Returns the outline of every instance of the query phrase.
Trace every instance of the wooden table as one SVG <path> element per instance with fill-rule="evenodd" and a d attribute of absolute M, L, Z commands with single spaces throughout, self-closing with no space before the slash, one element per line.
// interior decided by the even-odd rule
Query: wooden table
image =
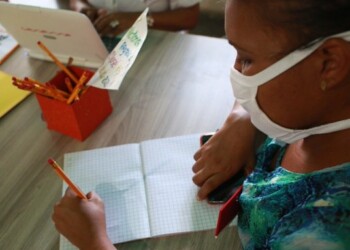
<path fill-rule="evenodd" d="M 35 96 L 30 96 L 0 120 L 0 249 L 16 250 L 21 249 L 59 249 L 59 235 L 55 229 L 51 220 L 52 208 L 61 196 L 62 183 L 47 164 L 47 158 L 52 157 L 62 164 L 65 153 L 135 142 L 151 139 L 211 131 L 220 127 L 231 109 L 233 102 L 233 97 L 229 79 L 229 68 L 233 62 L 233 52 L 226 40 L 214 38 L 167 32 L 151 31 L 138 57 L 119 90 L 109 92 L 115 110 L 94 133 L 83 142 L 81 142 L 47 129 L 46 124 L 41 118 L 41 112 Z M 175 249 L 206 249 L 210 250 L 241 249 L 240 242 L 235 227 L 226 229 L 218 239 L 214 239 L 213 230 L 142 240 L 119 244 L 117 249 Z M 0 70 L 19 77 L 28 76 L 41 81 L 49 80 L 57 70 L 56 64 L 28 58 L 21 47 L 10 59 L 0 66 Z"/>

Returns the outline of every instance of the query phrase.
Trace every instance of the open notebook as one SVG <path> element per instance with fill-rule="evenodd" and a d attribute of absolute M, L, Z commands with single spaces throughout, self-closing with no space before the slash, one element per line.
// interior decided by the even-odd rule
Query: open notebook
<path fill-rule="evenodd" d="M 66 154 L 64 158 L 64 170 L 76 184 L 85 192 L 93 190 L 101 196 L 105 203 L 108 234 L 113 243 L 118 243 L 133 240 L 163 235 L 211 229 L 215 228 L 219 209 L 218 205 L 210 205 L 204 201 L 200 202 L 196 200 L 197 187 L 193 184 L 192 179 L 193 174 L 191 168 L 194 163 L 193 156 L 199 146 L 199 135 L 189 135 L 185 136 L 145 141 L 138 144 L 130 144 Z M 60 249 L 75 249 L 72 245 L 61 235 Z M 63 190 L 67 189 L 65 184 Z"/>

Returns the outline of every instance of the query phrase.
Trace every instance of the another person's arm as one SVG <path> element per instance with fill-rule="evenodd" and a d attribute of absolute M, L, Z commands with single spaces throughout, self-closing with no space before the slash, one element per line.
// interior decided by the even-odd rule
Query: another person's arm
<path fill-rule="evenodd" d="M 107 236 L 104 205 L 103 202 L 97 194 L 93 192 L 87 194 L 88 200 L 83 200 L 76 196 L 76 194 L 70 189 L 67 190 L 64 196 L 55 206 L 52 218 L 54 222 L 56 229 L 71 242 L 81 250 L 98 249 L 115 250 L 115 248 Z"/>
<path fill-rule="evenodd" d="M 193 182 L 200 187 L 198 194 L 198 198 L 201 200 L 206 198 L 208 194 L 225 181 L 238 172 L 241 168 L 252 169 L 255 162 L 255 141 L 257 133 L 256 129 L 251 123 L 248 113 L 236 103 L 234 107 L 221 129 L 216 132 L 213 137 L 196 152 L 194 156 L 195 162 L 193 169 L 194 174 Z"/>
<path fill-rule="evenodd" d="M 89 1 L 83 0 L 69 0 L 69 4 L 70 8 L 71 9 L 75 11 L 80 12 L 84 14 L 93 22 L 97 19 L 100 14 L 104 14 L 108 11 L 96 8 L 87 2 Z"/>
<path fill-rule="evenodd" d="M 193 29 L 196 25 L 198 20 L 199 12 L 199 3 L 192 6 L 185 8 L 181 8 L 174 10 L 159 12 L 150 13 L 148 19 L 149 17 L 149 28 L 172 31 L 188 30 Z M 100 10 L 99 11 L 99 16 L 94 22 L 95 27 L 98 32 L 102 35 L 116 35 L 121 33 L 125 31 L 130 28 L 137 18 L 141 13 L 137 12 L 128 12 L 111 13 L 107 14 Z M 119 25 L 113 28 L 110 24 L 114 21 L 118 21 Z"/>
<path fill-rule="evenodd" d="M 90 8 L 94 7 L 92 6 L 85 0 L 69 0 L 69 5 L 70 9 L 75 10 L 73 11 L 81 12 L 83 8 Z"/>

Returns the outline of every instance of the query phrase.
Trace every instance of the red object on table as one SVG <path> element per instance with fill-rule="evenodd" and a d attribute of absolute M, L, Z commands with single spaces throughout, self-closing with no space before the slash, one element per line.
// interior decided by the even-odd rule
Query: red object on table
<path fill-rule="evenodd" d="M 107 90 L 89 87 L 80 97 L 79 100 L 74 102 L 71 104 L 40 95 L 35 95 L 38 101 L 42 111 L 43 117 L 47 124 L 48 129 L 53 130 L 81 141 L 87 138 L 111 113 L 113 109 L 110 100 L 109 95 Z M 68 91 L 65 82 L 65 78 L 68 76 L 61 70 L 53 79 L 48 82 L 62 90 Z M 72 66 L 68 68 L 79 78 L 85 70 L 88 74 L 88 79 L 90 79 L 94 73 L 80 68 Z"/>

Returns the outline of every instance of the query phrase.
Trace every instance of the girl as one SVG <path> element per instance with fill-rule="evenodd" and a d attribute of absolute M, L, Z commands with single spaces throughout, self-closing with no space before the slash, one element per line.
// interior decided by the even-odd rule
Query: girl
<path fill-rule="evenodd" d="M 237 51 L 237 57 L 231 73 L 231 80 L 236 100 L 248 111 L 250 119 L 255 126 L 270 137 L 258 151 L 255 168 L 244 183 L 244 189 L 240 199 L 242 210 L 239 216 L 239 226 L 242 243 L 246 249 L 348 249 L 350 245 L 349 236 L 350 230 L 350 79 L 350 1 L 301 1 L 297 0 L 285 1 L 230 0 L 227 4 L 226 13 L 226 31 L 229 41 Z M 193 168 L 195 175 L 193 181 L 201 187 L 198 196 L 202 199 L 226 178 L 237 172 L 240 167 L 249 164 L 247 160 L 252 150 L 254 131 L 247 121 L 247 113 L 236 107 L 221 131 L 195 154 L 196 163 Z M 229 138 L 232 142 L 221 140 L 236 127 L 238 131 Z M 220 147 L 238 150 L 220 152 Z"/>
<path fill-rule="evenodd" d="M 195 175 L 193 179 L 194 183 L 201 187 L 198 196 L 201 200 L 214 188 L 231 175 L 235 174 L 243 165 L 249 165 L 255 134 L 254 126 L 269 136 L 257 153 L 255 167 L 245 181 L 240 201 L 242 209 L 239 218 L 240 235 L 244 249 L 348 249 L 350 245 L 350 150 L 350 17 L 350 1 L 346 0 L 268 0 L 228 0 L 226 8 L 226 33 L 229 41 L 237 52 L 237 57 L 231 72 L 231 80 L 236 100 L 243 108 L 236 106 L 221 130 L 205 144 L 195 156 L 196 162 L 193 168 Z M 80 248 L 95 246 L 104 249 L 114 249 L 106 234 L 103 204 L 96 193 L 90 193 L 88 202 L 81 201 L 68 189 L 66 194 L 55 208 L 53 219 L 58 230 Z"/>

